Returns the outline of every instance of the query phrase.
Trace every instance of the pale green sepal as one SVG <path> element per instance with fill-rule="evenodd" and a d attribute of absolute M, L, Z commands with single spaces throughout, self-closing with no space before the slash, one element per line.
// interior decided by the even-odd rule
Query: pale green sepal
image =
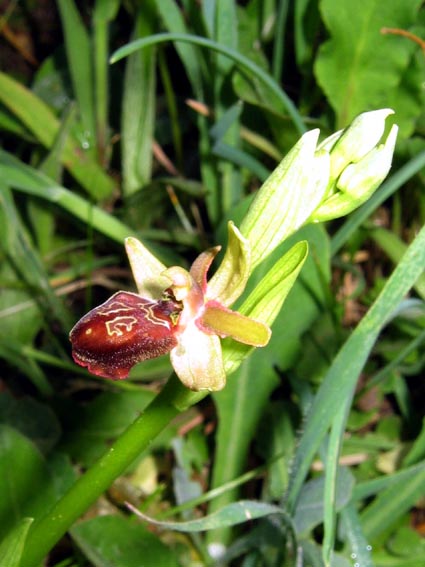
<path fill-rule="evenodd" d="M 223 365 L 222 353 L 220 340 L 218 336 L 206 334 L 199 329 L 194 321 L 187 325 L 184 331 L 178 339 L 178 344 L 170 353 L 171 360 L 174 370 L 181 381 L 187 388 L 197 391 L 203 390 L 216 391 L 220 390 L 225 386 L 226 380 L 226 376 Z"/>
<path fill-rule="evenodd" d="M 343 132 L 330 152 L 331 158 L 331 168 L 330 175 L 331 179 L 336 179 L 349 164 L 358 162 L 376 146 L 380 141 L 383 135 L 385 128 L 385 121 L 388 116 L 395 113 L 392 109 L 381 109 L 363 113 L 356 117 L 353 121 Z M 326 139 L 323 143 L 325 145 Z"/>
<path fill-rule="evenodd" d="M 305 222 L 320 203 L 328 186 L 330 167 L 330 160 L 328 152 L 324 151 L 316 152 L 316 146 L 319 132 L 317 129 L 306 133 L 273 172 L 260 189 L 241 225 L 240 229 L 242 233 L 250 242 L 252 254 L 252 269 L 257 265 L 277 247 L 282 242 Z"/>
<path fill-rule="evenodd" d="M 238 311 L 247 316 L 271 326 L 277 316 L 303 265 L 308 255 L 308 242 L 300 241 L 291 248 L 269 271 L 244 302 Z M 225 339 L 222 343 L 224 365 L 227 375 L 234 371 L 250 352 L 251 347 L 233 342 Z"/>
<path fill-rule="evenodd" d="M 205 329 L 216 334 L 221 337 L 230 337 L 239 342 L 257 347 L 265 346 L 269 342 L 271 335 L 271 331 L 268 326 L 261 322 L 245 316 L 237 312 L 227 309 L 223 309 L 220 305 L 216 304 L 211 305 L 207 304 L 204 312 L 199 322 Z"/>
<path fill-rule="evenodd" d="M 310 219 L 314 222 L 322 222 L 343 216 L 348 214 L 365 202 L 376 190 L 385 178 L 391 167 L 392 159 L 398 131 L 398 127 L 393 125 L 385 143 L 373 149 L 358 162 L 347 166 L 342 173 L 337 183 L 338 192 L 329 197 L 313 214 Z"/>
<path fill-rule="evenodd" d="M 150 299 L 156 299 L 160 298 L 163 292 L 170 284 L 170 280 L 161 275 L 166 268 L 140 241 L 133 237 L 129 237 L 125 239 L 125 246 L 131 268 L 138 292 L 141 296 Z"/>
<path fill-rule="evenodd" d="M 207 296 L 207 300 L 219 300 L 222 305 L 229 306 L 241 295 L 245 287 L 250 274 L 251 261 L 251 248 L 249 240 L 245 239 L 231 220 L 228 224 L 228 243 L 224 257 L 219 267 L 214 275 L 208 283 Z"/>

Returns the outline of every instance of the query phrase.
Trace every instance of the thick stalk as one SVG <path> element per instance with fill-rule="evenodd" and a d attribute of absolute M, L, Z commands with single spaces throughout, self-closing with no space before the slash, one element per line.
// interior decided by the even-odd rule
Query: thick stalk
<path fill-rule="evenodd" d="M 169 424 L 172 419 L 205 396 L 206 392 L 193 392 L 185 388 L 174 374 L 162 390 L 143 412 L 124 432 L 108 450 L 70 489 L 57 503 L 47 515 L 40 519 L 35 521 L 30 530 L 21 564 L 27 567 L 34 567 L 40 564 L 43 559 L 70 527 L 133 462 L 152 442 L 163 429 Z"/>

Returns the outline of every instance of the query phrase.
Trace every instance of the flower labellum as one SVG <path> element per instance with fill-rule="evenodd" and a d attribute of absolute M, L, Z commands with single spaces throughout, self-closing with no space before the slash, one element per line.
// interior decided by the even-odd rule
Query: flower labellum
<path fill-rule="evenodd" d="M 170 294 L 164 292 L 163 298 L 157 301 L 143 298 L 137 294 L 121 291 L 116 293 L 104 303 L 87 313 L 73 328 L 70 333 L 74 362 L 87 367 L 92 374 L 114 379 L 126 379 L 132 366 L 139 362 L 165 354 L 178 344 L 174 334 L 181 309 L 181 304 L 171 298 Z"/>
<path fill-rule="evenodd" d="M 122 291 L 116 293 L 107 301 L 84 316 L 70 332 L 74 362 L 87 367 L 92 374 L 114 379 L 124 379 L 135 364 L 170 352 L 171 362 L 178 377 L 185 386 L 193 390 L 219 390 L 223 388 L 226 380 L 220 338 L 229 337 L 248 345 L 258 347 L 266 345 L 272 333 L 266 324 L 233 311 L 227 305 L 241 294 L 245 285 L 249 268 L 249 248 L 239 231 L 230 223 L 230 248 L 210 288 L 207 279 L 207 272 L 220 247 L 209 249 L 199 255 L 189 271 L 177 266 L 166 269 L 160 262 L 153 258 L 140 242 L 133 238 L 126 239 L 127 250 L 140 295 Z M 155 292 L 162 287 L 162 296 Z"/>

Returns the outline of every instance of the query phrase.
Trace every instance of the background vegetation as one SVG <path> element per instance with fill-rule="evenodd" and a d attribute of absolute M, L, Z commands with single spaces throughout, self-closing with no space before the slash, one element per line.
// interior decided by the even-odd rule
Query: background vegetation
<path fill-rule="evenodd" d="M 1 2 L 0 89 L 0 475 L 0 566 L 18 566 L 30 517 L 40 518 L 103 453 L 154 397 L 172 371 L 167 357 L 137 366 L 127 382 L 117 383 L 95 378 L 71 361 L 68 332 L 81 315 L 119 289 L 135 289 L 122 244 L 127 235 L 137 236 L 167 264 L 188 265 L 202 248 L 225 241 L 226 220 L 240 222 L 251 196 L 306 129 L 320 127 L 323 137 L 345 126 L 361 111 L 393 107 L 400 133 L 391 176 L 366 205 L 342 221 L 307 227 L 292 240 L 309 239 L 311 254 L 274 327 L 271 345 L 254 353 L 230 378 L 226 388 L 179 416 L 87 512 L 50 553 L 47 566 L 190 566 L 222 563 L 249 566 L 305 565 L 422 567 L 425 563 L 425 504 L 424 349 L 425 293 L 424 258 L 416 252 L 399 262 L 425 221 L 425 112 L 424 9 L 420 0 L 294 0 L 215 0 L 39 1 Z M 109 55 L 131 40 L 165 32 L 193 36 L 183 42 L 179 35 L 154 37 L 148 46 L 110 66 Z M 134 518 L 123 503 L 129 502 L 157 520 L 188 521 L 219 513 L 201 522 L 202 533 L 191 524 L 159 528 Z M 279 505 L 274 514 L 240 524 L 238 500 Z M 397 308 L 383 330 L 381 325 L 397 298 Z"/>

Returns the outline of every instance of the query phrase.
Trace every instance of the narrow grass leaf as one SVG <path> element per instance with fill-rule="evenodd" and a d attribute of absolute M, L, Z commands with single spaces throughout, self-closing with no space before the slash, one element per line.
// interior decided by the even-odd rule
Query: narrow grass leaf
<path fill-rule="evenodd" d="M 372 548 L 365 537 L 363 531 L 361 522 L 358 514 L 353 504 L 350 504 L 341 511 L 341 517 L 343 524 L 346 539 L 349 546 L 350 556 L 355 564 L 357 564 L 362 567 L 374 567 L 374 563 L 371 554 Z"/>
<path fill-rule="evenodd" d="M 32 292 L 38 303 L 41 312 L 48 321 L 55 320 L 59 321 L 64 329 L 69 328 L 72 324 L 72 318 L 62 302 L 56 296 L 50 284 L 48 276 L 43 264 L 38 254 L 27 237 L 23 224 L 19 216 L 12 197 L 12 193 L 8 188 L 0 186 L 0 236 L 1 234 L 0 245 L 18 276 Z"/>
<path fill-rule="evenodd" d="M 10 154 L 0 150 L 0 171 L 2 179 L 13 188 L 35 196 L 58 206 L 86 224 L 92 223 L 94 228 L 112 239 L 122 243 L 126 237 L 136 233 L 132 229 L 98 207 L 76 194 L 59 185 L 42 173 L 21 162 Z"/>
<path fill-rule="evenodd" d="M 400 239 L 395 233 L 382 227 L 374 227 L 370 232 L 371 237 L 375 242 L 385 253 L 391 260 L 394 264 L 398 263 L 405 252 L 407 248 L 407 244 Z M 422 274 L 415 283 L 414 288 L 422 299 L 425 299 L 425 274 Z"/>
<path fill-rule="evenodd" d="M 33 518 L 23 518 L 19 523 L 3 540 L 0 545 L 0 557 L 3 565 L 9 567 L 22 567 L 21 560 L 26 539 L 28 532 L 33 521 Z"/>
<path fill-rule="evenodd" d="M 360 518 L 366 538 L 372 541 L 377 538 L 392 526 L 397 524 L 398 520 L 414 506 L 423 496 L 425 489 L 425 471 L 422 467 L 415 476 L 410 477 L 410 481 L 406 483 L 399 482 L 384 491 L 361 513 Z"/>
<path fill-rule="evenodd" d="M 42 145 L 48 149 L 52 148 L 60 131 L 60 123 L 50 108 L 39 98 L 28 89 L 10 77 L 0 72 L 0 100 L 11 112 L 17 116 Z M 92 197 L 98 200 L 104 199 L 110 195 L 114 187 L 115 183 L 90 156 L 86 154 L 81 145 L 75 138 L 69 138 L 64 145 L 61 162 Z"/>
<path fill-rule="evenodd" d="M 176 50 L 185 68 L 186 72 L 194 93 L 200 101 L 204 101 L 204 90 L 202 78 L 200 55 L 194 46 L 183 44 L 176 44 Z M 186 34 L 188 30 L 181 11 L 174 0 L 156 0 L 156 7 L 166 27 L 171 33 Z"/>
<path fill-rule="evenodd" d="M 132 42 L 118 49 L 111 57 L 111 62 L 114 63 L 123 58 L 140 49 L 153 45 L 171 41 L 189 43 L 202 46 L 223 54 L 230 58 L 240 67 L 260 80 L 267 85 L 286 110 L 298 132 L 302 135 L 306 130 L 302 119 L 294 104 L 291 100 L 271 76 L 248 58 L 236 51 L 232 49 L 205 38 L 187 34 L 171 33 L 154 34 L 153 36 Z"/>
<path fill-rule="evenodd" d="M 325 487 L 324 492 L 324 537 L 322 551 L 325 565 L 330 565 L 333 553 L 336 536 L 336 514 L 337 510 L 336 505 L 338 481 L 341 473 L 341 469 L 339 465 L 339 460 L 343 443 L 346 423 L 351 405 L 351 401 L 349 397 L 346 402 L 341 404 L 336 410 L 329 438 L 328 448 L 326 460 Z"/>
<path fill-rule="evenodd" d="M 99 163 L 106 164 L 108 160 L 108 137 L 109 133 L 108 120 L 109 96 L 110 85 L 109 82 L 109 65 L 108 61 L 109 51 L 109 26 L 111 22 L 115 17 L 120 5 L 119 0 L 96 0 L 93 16 L 93 71 L 94 87 L 96 142 L 98 151 Z"/>
<path fill-rule="evenodd" d="M 127 505 L 138 517 L 153 524 L 166 529 L 190 533 L 199 532 L 238 525 L 249 521 L 275 514 L 287 517 L 285 510 L 277 506 L 266 503 L 246 500 L 233 503 L 226 506 L 219 510 L 200 519 L 192 520 L 184 522 L 172 522 L 156 520 L 142 513 L 131 505 Z"/>
<path fill-rule="evenodd" d="M 154 47 L 134 53 L 127 59 L 124 82 L 124 91 L 121 120 L 122 132 L 123 192 L 126 197 L 150 183 L 152 175 L 154 127 L 155 123 L 156 95 L 155 96 L 156 84 L 155 63 L 156 59 Z M 155 27 L 155 23 L 152 19 L 152 12 L 146 2 L 138 10 L 134 28 L 133 37 L 142 37 L 150 34 Z"/>
<path fill-rule="evenodd" d="M 214 37 L 217 42 L 234 50 L 238 49 L 238 25 L 236 7 L 236 2 L 233 0 L 216 0 L 215 7 L 216 7 Z M 229 58 L 219 54 L 216 59 L 217 70 L 214 74 L 214 87 L 216 95 L 216 100 L 218 104 L 221 99 L 220 93 L 224 82 L 234 63 Z"/>
<path fill-rule="evenodd" d="M 76 6 L 74 0 L 58 0 L 58 7 L 61 18 L 62 28 L 64 32 L 65 46 L 74 92 L 77 101 L 83 127 L 83 135 L 86 147 L 92 155 L 95 155 L 96 145 L 96 127 L 94 105 L 95 105 L 94 92 L 93 64 L 91 40 Z"/>
<path fill-rule="evenodd" d="M 374 496 L 380 492 L 393 487 L 397 490 L 398 488 L 410 483 L 411 480 L 417 477 L 425 474 L 425 461 L 420 462 L 422 463 L 397 471 L 396 473 L 390 474 L 367 481 L 363 481 L 356 485 L 353 494 L 353 500 L 360 501 Z"/>
<path fill-rule="evenodd" d="M 313 458 L 334 418 L 335 410 L 353 396 L 358 377 L 381 330 L 395 309 L 414 284 L 422 272 L 425 266 L 425 226 L 418 234 L 390 278 L 379 296 L 369 311 L 348 339 L 339 352 L 327 374 L 307 415 L 305 428 L 296 453 L 294 461 L 292 480 L 288 496 L 289 507 L 293 508 Z"/>

